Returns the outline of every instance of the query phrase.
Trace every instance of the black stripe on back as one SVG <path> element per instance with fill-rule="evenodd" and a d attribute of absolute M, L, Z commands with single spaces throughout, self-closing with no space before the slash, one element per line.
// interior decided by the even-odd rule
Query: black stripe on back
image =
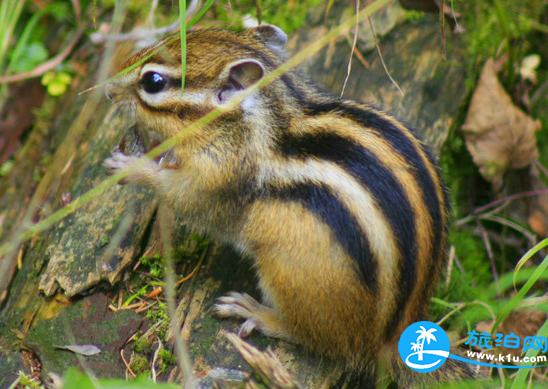
<path fill-rule="evenodd" d="M 279 144 L 280 149 L 286 157 L 309 158 L 317 158 L 335 163 L 355 177 L 361 185 L 367 189 L 377 201 L 380 209 L 387 219 L 397 241 L 397 246 L 403 258 L 399 276 L 401 286 L 397 292 L 397 307 L 396 312 L 401 313 L 415 285 L 417 248 L 416 243 L 416 232 L 414 214 L 402 184 L 394 176 L 370 151 L 351 139 L 343 137 L 333 133 L 323 132 L 325 133 L 308 134 L 299 136 L 284 134 Z M 362 272 L 367 271 L 368 263 L 360 263 L 360 257 L 354 257 Z"/>
<path fill-rule="evenodd" d="M 307 102 L 305 108 L 310 115 L 316 115 L 333 112 L 338 112 L 343 116 L 351 119 L 363 126 L 377 130 L 379 135 L 385 139 L 414 169 L 418 185 L 422 192 L 423 201 L 427 208 L 432 222 L 433 246 L 431 261 L 440 261 L 444 244 L 442 240 L 444 235 L 444 224 L 440 201 L 437 194 L 436 185 L 425 165 L 416 147 L 399 128 L 384 118 L 377 112 L 345 104 L 344 101 L 332 101 L 334 102 L 321 103 Z M 399 301 L 395 316 L 390 321 L 391 325 L 387 332 L 388 337 L 395 330 L 410 293 L 404 293 Z M 414 268 L 414 263 L 406 262 L 401 276 L 402 284 L 406 285 L 407 272 Z M 438 268 L 437 264 L 431 263 L 432 267 Z"/>
<path fill-rule="evenodd" d="M 356 273 L 371 292 L 375 293 L 377 289 L 377 267 L 364 233 L 356 218 L 331 191 L 328 187 L 322 184 L 304 182 L 282 187 L 268 185 L 264 192 L 264 196 L 287 201 L 297 202 L 316 215 L 329 226 L 335 237 L 349 255 L 354 259 L 360 270 Z"/>
<path fill-rule="evenodd" d="M 343 116 L 351 119 L 366 127 L 377 130 L 379 135 L 389 142 L 391 145 L 415 170 L 419 186 L 423 192 L 423 200 L 429 209 L 434 231 L 440 232 L 444 230 L 441 206 L 438 198 L 436 185 L 425 165 L 416 147 L 399 128 L 381 116 L 379 113 L 372 110 L 367 110 L 345 104 L 342 100 L 328 103 L 307 103 L 308 114 L 315 115 L 331 112 L 340 112 Z M 439 236 L 436 240 L 437 246 L 439 243 Z M 424 151 L 429 156 L 428 152 Z"/>

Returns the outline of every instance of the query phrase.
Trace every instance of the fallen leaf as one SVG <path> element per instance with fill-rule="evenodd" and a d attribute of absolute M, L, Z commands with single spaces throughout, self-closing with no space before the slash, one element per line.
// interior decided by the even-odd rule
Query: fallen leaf
<path fill-rule="evenodd" d="M 497 79 L 493 60 L 489 59 L 485 65 L 470 104 L 465 123 L 462 127 L 467 147 L 471 154 L 483 177 L 492 183 L 496 191 L 502 188 L 504 174 L 510 169 L 518 169 L 528 167 L 538 156 L 535 134 L 541 127 L 540 122 L 531 118 L 513 104 L 511 99 Z"/>
<path fill-rule="evenodd" d="M 56 348 L 61 349 L 67 350 L 72 352 L 78 354 L 89 356 L 97 354 L 101 352 L 101 349 L 94 345 L 67 345 L 63 346 L 55 346 Z"/>

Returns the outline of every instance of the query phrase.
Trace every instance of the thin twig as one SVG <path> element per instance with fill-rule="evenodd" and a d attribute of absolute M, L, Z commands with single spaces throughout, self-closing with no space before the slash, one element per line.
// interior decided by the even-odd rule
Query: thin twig
<path fill-rule="evenodd" d="M 12 76 L 0 77 L 0 83 L 9 83 L 23 80 L 31 78 L 40 76 L 48 71 L 53 69 L 63 62 L 70 54 L 75 45 L 78 41 L 82 35 L 83 30 L 78 30 L 76 36 L 64 50 L 56 56 L 50 60 L 38 66 L 31 71 L 30 72 L 13 75 Z"/>
<path fill-rule="evenodd" d="M 501 217 L 492 215 L 479 216 L 478 219 L 483 220 L 492 221 L 516 230 L 524 236 L 534 245 L 536 244 L 536 235 L 532 233 L 523 227 L 517 224 L 507 220 Z"/>
<path fill-rule="evenodd" d="M 194 269 L 188 275 L 177 281 L 177 285 L 179 285 L 183 283 L 189 279 L 198 271 L 201 266 L 203 262 L 205 257 L 208 250 L 206 248 L 203 253 L 198 263 Z"/>
<path fill-rule="evenodd" d="M 548 169 L 537 159 L 535 159 L 534 162 L 535 166 L 546 176 L 548 176 Z"/>
<path fill-rule="evenodd" d="M 385 63 L 378 41 L 376 37 L 376 33 L 373 26 L 371 19 L 368 15 L 367 18 L 370 28 L 375 44 L 381 63 L 387 75 L 402 97 L 404 96 L 404 92 L 401 89 L 398 84 L 392 77 Z"/>
<path fill-rule="evenodd" d="M 440 325 L 446 320 L 454 314 L 460 312 L 464 307 L 465 309 L 466 305 L 465 303 L 455 303 L 455 308 L 449 312 L 437 322 L 435 323 L 438 325 Z"/>
<path fill-rule="evenodd" d="M 135 309 L 134 312 L 137 313 L 141 313 L 150 309 L 156 305 L 159 301 L 157 298 L 157 300 L 150 304 L 145 305 L 140 308 Z"/>
<path fill-rule="evenodd" d="M 358 59 L 367 70 L 368 68 L 369 70 L 370 66 L 365 59 L 358 49 L 357 47 L 355 48 L 354 49 L 354 53 Z"/>
<path fill-rule="evenodd" d="M 476 219 L 477 224 L 484 242 L 493 273 L 493 276 L 497 290 L 498 295 L 500 298 L 499 279 L 498 274 L 496 269 L 494 257 L 490 241 L 487 232 L 481 223 L 479 219 Z"/>
<path fill-rule="evenodd" d="M 527 197 L 544 195 L 548 195 L 548 188 L 539 190 L 524 192 L 507 196 L 496 200 L 492 202 L 478 208 L 471 212 L 470 214 L 454 223 L 455 226 L 459 227 L 475 219 L 478 215 L 487 210 L 501 204 L 506 207 L 509 204 L 502 204 L 504 203 L 512 201 L 520 198 Z"/>
<path fill-rule="evenodd" d="M 180 26 L 180 20 L 178 19 L 170 25 L 164 27 L 151 29 L 133 31 L 129 33 L 117 34 L 106 34 L 99 32 L 92 33 L 90 36 L 90 40 L 95 44 L 102 44 L 108 41 L 113 42 L 121 42 L 129 40 L 140 40 L 149 38 L 152 36 L 157 36 L 162 35 L 176 31 Z M 187 19 L 196 13 L 198 6 L 198 0 L 193 0 L 189 5 L 185 14 Z"/>
<path fill-rule="evenodd" d="M 120 351 L 120 355 L 123 362 L 126 367 L 127 370 L 133 378 L 135 378 L 137 377 L 135 373 L 133 371 L 129 364 L 126 360 L 124 356 L 124 350 L 123 347 Z"/>
<path fill-rule="evenodd" d="M 156 371 L 156 367 L 155 367 L 161 351 L 164 349 L 163 344 L 158 336 L 157 335 L 156 339 L 158 343 L 158 346 L 155 351 L 151 362 L 151 378 L 154 383 L 157 383 L 156 379 L 157 375 Z"/>
<path fill-rule="evenodd" d="M 155 29 L 139 30 L 133 31 L 129 33 L 115 34 L 104 34 L 100 32 L 96 32 L 90 35 L 90 40 L 95 44 L 102 44 L 108 41 L 111 42 L 121 42 L 131 40 L 139 40 L 147 38 L 154 36 L 166 34 L 175 31 L 180 27 L 180 23 L 178 18 L 177 21 L 167 26 Z"/>
<path fill-rule="evenodd" d="M 359 13 L 359 0 L 355 0 L 356 12 L 356 21 L 353 40 L 347 67 L 347 72 L 340 95 L 342 99 L 348 81 L 351 73 L 353 55 L 356 48 L 358 38 L 359 30 L 359 21 L 358 17 Z"/>

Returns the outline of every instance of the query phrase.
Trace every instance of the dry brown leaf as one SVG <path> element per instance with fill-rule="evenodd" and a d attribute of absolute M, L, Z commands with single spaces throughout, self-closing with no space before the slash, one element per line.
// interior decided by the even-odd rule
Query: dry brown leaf
<path fill-rule="evenodd" d="M 535 132 L 539 130 L 541 126 L 540 122 L 531 118 L 513 104 L 510 98 L 498 80 L 494 68 L 494 63 L 491 58 L 485 65 L 471 102 L 463 129 L 467 147 L 484 178 L 492 183 L 495 189 L 499 190 L 502 186 L 504 173 L 509 169 L 517 169 L 527 167 L 534 160 L 538 158 L 538 152 L 536 144 Z"/>

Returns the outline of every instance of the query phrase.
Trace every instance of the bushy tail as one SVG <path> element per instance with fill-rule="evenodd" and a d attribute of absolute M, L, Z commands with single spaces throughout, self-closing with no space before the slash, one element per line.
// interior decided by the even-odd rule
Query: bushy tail
<path fill-rule="evenodd" d="M 375 389 L 379 388 L 402 389 L 427 389 L 437 387 L 441 384 L 459 383 L 458 388 L 471 388 L 475 389 L 485 387 L 487 383 L 485 378 L 476 371 L 476 366 L 449 357 L 442 366 L 436 370 L 428 373 L 419 373 L 406 366 L 400 357 L 398 351 L 390 352 L 388 348 L 379 354 L 376 366 L 369 365 L 364 369 L 347 370 L 331 389 Z M 459 349 L 451 348 L 450 353 L 458 355 L 462 355 Z M 467 380 L 471 386 L 463 385 Z"/>

